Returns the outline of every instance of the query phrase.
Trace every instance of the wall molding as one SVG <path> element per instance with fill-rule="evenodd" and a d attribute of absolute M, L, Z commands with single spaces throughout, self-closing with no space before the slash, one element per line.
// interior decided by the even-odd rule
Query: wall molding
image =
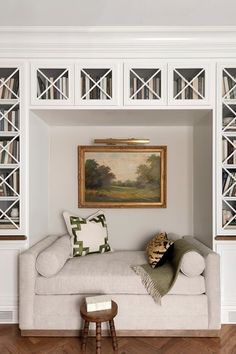
<path fill-rule="evenodd" d="M 167 55 L 170 57 L 178 57 L 184 54 L 190 57 L 219 57 L 223 56 L 234 57 L 236 53 L 236 26 L 192 27 L 178 27 L 112 26 L 85 26 L 81 27 L 65 26 L 30 26 L 8 27 L 1 26 L 0 29 L 0 55 L 4 57 L 12 56 L 25 58 L 29 56 L 34 57 L 51 57 L 55 58 L 55 54 L 61 57 L 79 56 L 84 57 L 88 56 L 93 57 L 107 57 L 107 52 L 112 57 L 138 57 L 142 58 L 149 57 L 162 57 Z"/>

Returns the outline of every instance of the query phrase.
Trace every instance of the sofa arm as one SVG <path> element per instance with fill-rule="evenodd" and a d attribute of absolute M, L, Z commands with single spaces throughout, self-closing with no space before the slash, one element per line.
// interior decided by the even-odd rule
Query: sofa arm
<path fill-rule="evenodd" d="M 33 328 L 34 315 L 33 317 L 34 310 L 35 280 L 37 273 L 35 266 L 36 261 L 38 254 L 51 245 L 59 236 L 48 236 L 36 244 L 24 252 L 20 254 L 19 259 L 19 325 L 21 329 Z"/>
<path fill-rule="evenodd" d="M 208 323 L 209 329 L 220 329 L 221 325 L 221 318 L 220 311 L 221 307 L 220 292 L 220 256 L 209 248 L 200 242 L 196 239 L 190 236 L 183 237 L 196 248 L 197 248 L 204 258 L 205 260 L 205 269 L 204 273 L 206 289 L 206 293 L 208 300 L 208 319 L 209 317 Z"/>

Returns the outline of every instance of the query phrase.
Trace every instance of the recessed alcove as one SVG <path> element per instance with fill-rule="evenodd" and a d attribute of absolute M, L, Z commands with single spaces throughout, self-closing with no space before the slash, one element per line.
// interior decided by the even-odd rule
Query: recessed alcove
<path fill-rule="evenodd" d="M 77 146 L 93 144 L 93 138 L 116 138 L 120 137 L 149 138 L 151 145 L 167 145 L 167 208 L 123 209 L 105 209 L 109 228 L 109 235 L 113 249 L 141 249 L 148 239 L 161 230 L 174 234 L 178 237 L 185 235 L 194 235 L 211 247 L 212 233 L 212 111 L 205 109 L 164 109 L 126 110 L 114 109 L 92 110 L 59 109 L 39 109 L 30 111 L 29 128 L 30 132 L 29 151 L 29 190 L 30 202 L 29 206 L 30 216 L 29 234 L 34 242 L 49 234 L 62 234 L 66 232 L 62 216 L 63 210 L 69 210 L 82 216 L 86 216 L 93 213 L 95 209 L 78 208 L 77 157 Z"/>

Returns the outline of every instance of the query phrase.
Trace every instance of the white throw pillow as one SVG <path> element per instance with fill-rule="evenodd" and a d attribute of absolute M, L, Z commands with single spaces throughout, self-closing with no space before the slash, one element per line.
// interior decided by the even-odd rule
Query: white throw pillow
<path fill-rule="evenodd" d="M 201 275 L 205 268 L 205 261 L 201 254 L 198 254 L 200 253 L 194 251 L 190 251 L 190 252 L 185 253 L 182 259 L 180 270 L 182 271 L 182 273 L 189 277 L 193 277 Z"/>
<path fill-rule="evenodd" d="M 58 273 L 70 257 L 71 251 L 71 244 L 69 235 L 65 235 L 60 237 L 52 244 L 38 255 L 36 262 L 36 269 L 38 273 L 45 277 L 50 277 Z"/>
<path fill-rule="evenodd" d="M 108 234 L 106 220 L 104 212 L 100 210 L 87 218 L 83 218 L 75 215 L 66 211 L 63 214 L 68 231 L 71 237 L 72 251 L 73 257 L 80 256 L 84 256 L 88 254 L 95 253 L 102 253 L 112 251 L 108 242 Z"/>

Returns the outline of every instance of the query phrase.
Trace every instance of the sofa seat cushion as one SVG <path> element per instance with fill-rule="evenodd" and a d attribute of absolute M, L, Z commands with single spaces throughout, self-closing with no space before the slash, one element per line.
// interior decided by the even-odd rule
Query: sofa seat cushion
<path fill-rule="evenodd" d="M 81 257 L 69 259 L 59 273 L 49 279 L 39 275 L 36 279 L 35 290 L 36 294 L 42 294 L 46 295 L 53 294 L 139 294 L 147 294 L 146 290 L 142 283 L 140 278 L 131 268 L 131 266 L 147 263 L 145 252 L 141 251 L 117 251 L 112 253 L 96 254 L 92 254 L 85 257 Z M 180 272 L 175 284 L 169 293 L 170 294 L 193 295 L 197 295 L 205 293 L 205 284 L 204 277 L 200 276 L 189 278 Z"/>

